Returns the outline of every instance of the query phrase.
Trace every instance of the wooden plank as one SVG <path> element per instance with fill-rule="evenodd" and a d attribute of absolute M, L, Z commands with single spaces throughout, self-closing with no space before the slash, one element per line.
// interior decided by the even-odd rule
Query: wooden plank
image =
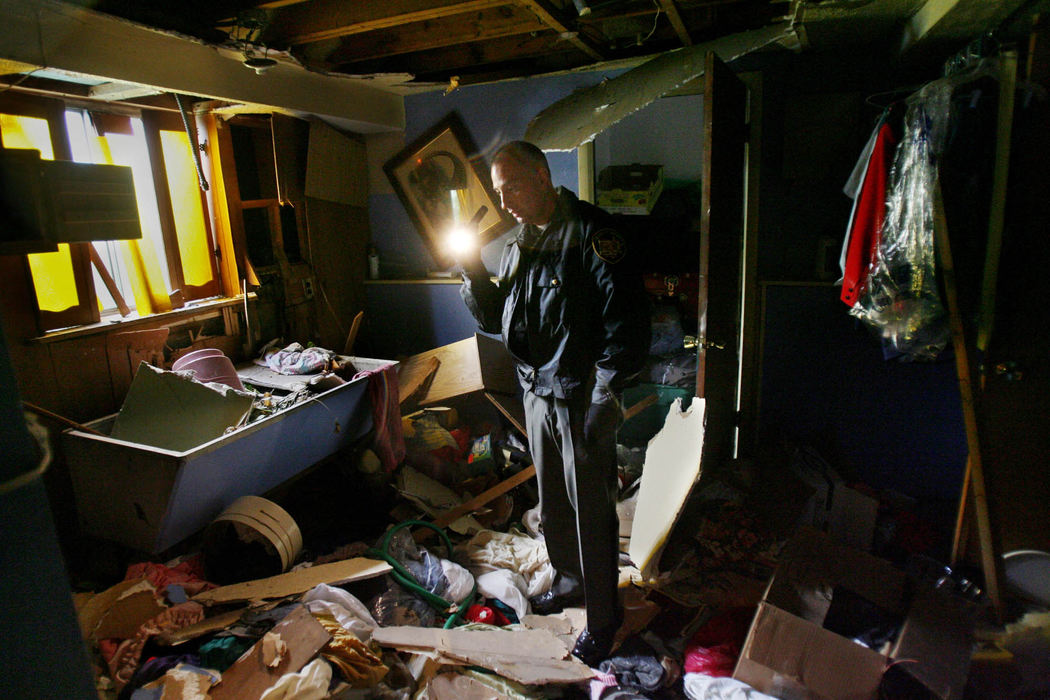
<path fill-rule="evenodd" d="M 24 407 L 38 414 L 59 422 L 67 427 L 76 429 L 91 434 L 105 437 L 105 434 L 101 432 L 48 410 L 26 401 L 21 401 Z"/>
<path fill-rule="evenodd" d="M 499 394 L 494 394 L 490 392 L 485 392 L 484 395 L 511 423 L 523 436 L 528 435 L 525 426 L 525 416 L 521 398 L 514 396 Z"/>
<path fill-rule="evenodd" d="M 193 597 L 194 601 L 207 605 L 235 603 L 257 600 L 274 599 L 304 593 L 321 583 L 332 585 L 382 576 L 391 571 L 391 567 L 387 562 L 361 557 L 313 566 L 267 578 L 233 584 L 205 591 Z"/>
<path fill-rule="evenodd" d="M 223 673 L 221 681 L 210 689 L 209 697 L 213 700 L 256 700 L 285 674 L 297 672 L 327 644 L 331 637 L 321 624 L 313 617 L 305 607 L 300 605 L 274 626 L 270 633 L 278 635 L 287 646 L 286 651 L 274 665 L 268 665 L 265 650 L 268 641 L 265 636 Z"/>
<path fill-rule="evenodd" d="M 94 245 L 89 243 L 89 253 L 91 262 L 95 268 L 103 282 L 107 290 L 117 305 L 118 310 L 122 317 L 128 316 L 131 312 L 116 283 L 105 264 Z"/>
<path fill-rule="evenodd" d="M 388 0 L 382 3 L 348 2 L 344 0 L 313 0 L 315 1 L 287 7 L 274 14 L 270 25 L 278 29 L 272 35 L 269 30 L 263 39 L 270 42 L 275 38 L 292 45 L 317 42 L 384 29 L 395 29 L 414 22 L 425 22 L 506 5 L 506 0 Z"/>
<path fill-rule="evenodd" d="M 364 313 L 363 311 L 359 311 L 355 316 L 351 324 L 350 330 L 344 343 L 343 354 L 347 355 L 351 354 L 354 345 L 362 322 Z"/>
<path fill-rule="evenodd" d="M 445 527 L 461 517 L 479 509 L 510 490 L 535 476 L 535 465 L 529 466 L 475 497 L 443 513 L 434 519 L 433 524 L 438 527 Z M 423 535 L 432 530 L 426 529 L 419 532 Z M 417 541 L 424 538 L 420 536 L 415 536 Z"/>
<path fill-rule="evenodd" d="M 974 368 L 969 358 L 969 346 L 966 337 L 958 299 L 955 272 L 939 181 L 934 192 L 934 232 L 938 257 L 940 262 L 949 314 L 949 322 L 954 352 L 968 451 L 967 472 L 964 483 L 969 483 L 980 551 L 981 566 L 985 579 L 985 588 L 997 616 L 1001 622 L 1004 614 L 998 552 L 992 535 L 983 468 L 981 444 L 977 420 L 975 374 Z M 960 508 L 965 508 L 968 500 L 965 492 L 960 499 Z M 957 530 L 956 540 L 961 536 Z"/>
<path fill-rule="evenodd" d="M 441 18 L 436 20 L 372 32 L 353 41 L 344 43 L 325 57 L 331 65 L 365 59 L 373 59 L 415 52 L 464 43 L 481 42 L 502 37 L 521 35 L 545 31 L 549 28 L 534 15 L 519 8 L 507 13 L 506 8 L 511 6 L 484 10 L 467 16 L 457 16 Z"/>
<path fill-rule="evenodd" d="M 997 286 L 1000 254 L 1002 249 L 1010 158 L 1011 139 L 1017 78 L 1018 55 L 1016 50 L 1006 50 L 1000 54 L 998 109 L 995 158 L 990 207 L 986 251 L 976 343 L 977 351 L 983 355 L 988 349 L 995 318 L 995 299 Z"/>
<path fill-rule="evenodd" d="M 421 367 L 415 363 L 411 368 L 406 369 L 406 364 L 402 364 L 399 368 L 399 403 L 403 405 L 407 404 L 412 405 L 419 400 L 417 394 L 424 393 L 435 375 L 440 365 L 440 360 L 436 357 L 431 357 L 424 361 Z"/>
<path fill-rule="evenodd" d="M 546 0 L 515 0 L 515 2 L 525 7 L 533 13 L 545 24 L 581 51 L 595 60 L 600 61 L 605 59 L 603 52 L 599 50 L 595 44 L 568 25 L 562 18 L 561 13 Z"/>
<path fill-rule="evenodd" d="M 676 34 L 685 46 L 691 46 L 693 42 L 683 21 L 677 7 L 675 0 L 659 0 L 660 8 L 664 11 Z"/>

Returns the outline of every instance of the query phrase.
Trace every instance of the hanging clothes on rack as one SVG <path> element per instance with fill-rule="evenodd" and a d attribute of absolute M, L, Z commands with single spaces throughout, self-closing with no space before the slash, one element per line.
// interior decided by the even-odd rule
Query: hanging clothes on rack
<path fill-rule="evenodd" d="M 908 100 L 902 140 L 894 156 L 883 222 L 878 228 L 875 252 L 850 313 L 863 321 L 881 337 L 884 357 L 908 360 L 933 360 L 949 341 L 946 311 L 937 288 L 935 252 L 933 241 L 933 195 L 937 174 L 936 158 L 942 151 L 950 114 L 951 83 L 942 79 L 929 84 Z"/>
<path fill-rule="evenodd" d="M 851 307 L 858 299 L 877 253 L 879 242 L 879 234 L 885 215 L 890 168 L 899 138 L 891 110 L 887 108 L 879 119 L 843 191 L 854 200 L 839 263 L 843 273 L 840 299 Z"/>

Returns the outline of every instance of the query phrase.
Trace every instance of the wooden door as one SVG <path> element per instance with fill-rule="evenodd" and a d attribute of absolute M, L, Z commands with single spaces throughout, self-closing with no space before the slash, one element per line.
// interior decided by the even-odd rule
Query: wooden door
<path fill-rule="evenodd" d="M 746 87 L 714 53 L 706 56 L 703 128 L 703 148 L 698 330 L 699 341 L 696 395 L 706 399 L 706 420 L 703 461 L 718 464 L 734 456 L 740 359 L 741 311 L 743 288 L 744 215 L 748 93 Z"/>

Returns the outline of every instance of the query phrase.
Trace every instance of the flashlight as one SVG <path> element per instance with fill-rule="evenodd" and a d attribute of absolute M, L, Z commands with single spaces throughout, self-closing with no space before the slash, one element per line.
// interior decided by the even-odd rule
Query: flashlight
<path fill-rule="evenodd" d="M 448 249 L 453 256 L 458 258 L 474 251 L 478 244 L 477 229 L 488 210 L 488 206 L 482 205 L 468 223 L 454 226 L 450 232 L 447 241 Z"/>

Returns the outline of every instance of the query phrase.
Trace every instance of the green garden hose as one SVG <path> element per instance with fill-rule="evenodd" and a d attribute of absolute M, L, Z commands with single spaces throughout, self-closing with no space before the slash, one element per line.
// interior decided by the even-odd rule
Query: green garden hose
<path fill-rule="evenodd" d="M 378 548 L 371 548 L 366 551 L 367 555 L 382 559 L 390 564 L 392 568 L 391 576 L 399 585 L 420 597 L 435 609 L 444 614 L 449 614 L 443 628 L 448 629 L 454 626 L 473 602 L 476 594 L 477 586 L 475 581 L 470 592 L 466 598 L 458 603 L 448 601 L 423 587 L 408 570 L 388 552 L 389 543 L 392 536 L 401 529 L 413 526 L 421 526 L 429 528 L 440 535 L 446 546 L 449 560 L 453 555 L 453 546 L 444 530 L 429 522 L 416 520 L 409 520 L 398 524 L 385 533 Z"/>

